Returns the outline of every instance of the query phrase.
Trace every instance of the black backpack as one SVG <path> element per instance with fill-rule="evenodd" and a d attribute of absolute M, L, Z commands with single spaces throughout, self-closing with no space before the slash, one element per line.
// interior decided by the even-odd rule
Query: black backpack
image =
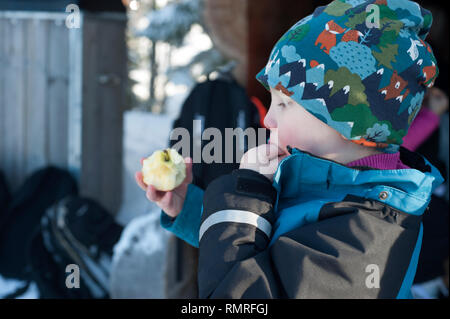
<path fill-rule="evenodd" d="M 2 215 L 0 215 L 0 274 L 7 278 L 13 278 L 23 280 L 28 280 L 30 268 L 28 263 L 27 248 L 34 233 L 40 229 L 40 221 L 46 210 L 48 208 L 59 200 L 69 195 L 77 194 L 77 184 L 74 178 L 65 170 L 54 167 L 47 167 L 37 171 L 31 175 L 17 191 L 13 193 L 8 205 Z"/>
<path fill-rule="evenodd" d="M 54 167 L 47 167 L 37 171 L 30 176 L 19 189 L 10 196 L 4 181 L 0 180 L 0 201 L 7 203 L 6 208 L 0 216 L 0 273 L 3 277 L 23 281 L 25 285 L 3 298 L 16 298 L 26 292 L 32 282 L 36 284 L 41 298 L 109 298 L 108 286 L 110 265 L 114 245 L 119 239 L 123 228 L 116 223 L 112 215 L 92 199 L 79 197 L 76 181 L 68 171 Z M 80 288 L 67 288 L 66 281 L 68 274 L 65 267 L 72 264 L 78 265 L 80 274 Z"/>
<path fill-rule="evenodd" d="M 191 139 L 190 144 L 190 156 L 193 157 L 194 151 L 194 142 L 201 141 L 201 149 L 211 141 L 202 141 L 201 136 L 202 131 L 207 128 L 216 128 L 220 130 L 222 137 L 225 137 L 225 128 L 240 128 L 244 130 L 250 128 L 257 130 L 261 122 L 261 115 L 256 106 L 252 103 L 245 90 L 229 73 L 223 72 L 221 76 L 214 80 L 209 79 L 205 82 L 199 83 L 194 87 L 182 106 L 181 112 L 177 120 L 174 121 L 173 128 L 184 128 L 188 130 Z M 233 145 L 233 163 L 225 163 L 225 141 L 222 139 L 222 159 L 223 163 L 194 163 L 193 168 L 194 184 L 203 189 L 205 189 L 210 182 L 221 175 L 226 174 L 239 167 L 239 158 L 236 162 L 236 157 L 235 153 L 237 142 L 234 138 Z M 200 120 L 202 124 L 200 130 L 194 128 L 193 120 Z M 181 140 L 181 136 L 178 139 L 170 140 L 168 144 L 172 147 Z M 247 140 L 244 140 L 244 152 L 248 149 Z"/>
<path fill-rule="evenodd" d="M 87 198 L 75 196 L 68 196 L 49 208 L 41 220 L 41 231 L 36 233 L 29 248 L 29 260 L 32 270 L 32 280 L 37 283 L 41 298 L 109 298 L 109 279 L 114 245 L 120 238 L 123 227 L 115 222 L 113 216 L 94 200 Z M 66 273 L 67 265 L 76 265 L 79 276 L 79 286 L 73 287 L 68 287 L 66 281 L 71 271 Z"/>

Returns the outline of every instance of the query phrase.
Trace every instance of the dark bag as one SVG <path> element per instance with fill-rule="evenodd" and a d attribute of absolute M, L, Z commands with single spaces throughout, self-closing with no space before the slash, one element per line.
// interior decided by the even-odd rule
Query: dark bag
<path fill-rule="evenodd" d="M 258 129 L 262 121 L 264 110 L 260 110 L 249 98 L 246 91 L 232 76 L 230 72 L 223 72 L 218 79 L 205 81 L 196 85 L 185 101 L 178 119 L 174 123 L 173 128 L 184 128 L 188 130 L 190 135 L 190 156 L 193 157 L 194 147 L 194 142 L 202 141 L 201 135 L 203 130 L 210 127 L 219 129 L 223 138 L 225 134 L 225 128 L 240 128 L 244 130 L 248 128 Z M 167 298 L 198 298 L 197 279 L 197 271 L 198 249 L 177 238 L 174 238 L 168 242 L 167 261 L 168 265 L 166 269 L 165 287 Z M 233 163 L 225 163 L 225 141 L 222 140 L 222 163 L 193 163 L 193 183 L 204 190 L 210 182 L 222 175 L 230 173 L 234 169 L 239 168 L 239 159 L 236 161 L 236 138 L 233 142 Z M 202 124 L 200 130 L 194 128 L 193 120 L 200 120 Z M 243 148 L 244 153 L 249 147 L 244 139 Z M 180 140 L 170 140 L 169 145 L 173 146 Z M 201 142 L 200 149 L 211 141 Z"/>
<path fill-rule="evenodd" d="M 190 135 L 190 156 L 194 157 L 194 143 L 201 142 L 201 149 L 211 141 L 202 141 L 202 131 L 207 128 L 215 128 L 220 130 L 222 137 L 225 137 L 225 128 L 240 128 L 244 130 L 248 128 L 258 129 L 260 121 L 260 115 L 257 108 L 249 98 L 244 88 L 238 84 L 234 78 L 228 73 L 224 73 L 222 76 L 215 80 L 208 80 L 195 86 L 183 104 L 180 115 L 174 123 L 173 128 L 183 128 L 187 129 Z M 205 189 L 210 182 L 221 175 L 230 173 L 234 169 L 239 168 L 239 159 L 236 160 L 236 152 L 237 142 L 234 138 L 233 145 L 233 163 L 225 163 L 225 141 L 222 139 L 222 163 L 194 163 L 193 168 L 194 184 L 203 189 Z M 201 129 L 194 128 L 193 122 L 195 120 L 201 121 Z M 169 141 L 170 146 L 174 146 L 181 138 Z M 248 149 L 247 141 L 244 140 L 243 149 L 244 153 Z"/>
<path fill-rule="evenodd" d="M 109 278 L 114 245 L 119 240 L 123 227 L 116 223 L 112 215 L 96 202 L 91 199 L 74 196 L 69 196 L 58 202 L 47 210 L 41 221 L 42 233 L 37 233 L 29 250 L 33 277 L 39 288 L 42 298 L 109 298 Z M 79 272 L 79 287 L 67 287 L 66 282 L 67 277 L 71 272 L 66 273 L 67 265 L 77 265 Z"/>
<path fill-rule="evenodd" d="M 77 185 L 75 180 L 67 171 L 54 167 L 48 167 L 37 171 L 31 175 L 17 191 L 13 194 L 8 206 L 4 212 L 0 217 L 0 274 L 5 277 L 27 280 L 29 276 L 29 268 L 27 256 L 27 248 L 34 233 L 39 229 L 40 221 L 47 208 L 59 200 L 69 195 L 77 193 Z"/>

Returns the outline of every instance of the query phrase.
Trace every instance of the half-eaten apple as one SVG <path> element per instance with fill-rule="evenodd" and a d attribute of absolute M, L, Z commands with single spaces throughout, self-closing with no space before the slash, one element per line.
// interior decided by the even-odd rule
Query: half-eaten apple
<path fill-rule="evenodd" d="M 152 155 L 145 159 L 144 158 L 142 169 L 143 181 L 148 185 L 153 185 L 157 190 L 164 191 L 171 191 L 180 185 L 184 180 L 186 176 L 186 166 L 183 158 L 175 149 L 167 148 L 169 149 L 155 151 Z"/>

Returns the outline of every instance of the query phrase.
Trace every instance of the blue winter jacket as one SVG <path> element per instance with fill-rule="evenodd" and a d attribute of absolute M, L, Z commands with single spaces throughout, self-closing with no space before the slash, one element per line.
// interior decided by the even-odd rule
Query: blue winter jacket
<path fill-rule="evenodd" d="M 423 232 L 421 218 L 427 207 L 434 189 L 444 181 L 438 170 L 422 156 L 401 147 L 400 160 L 412 169 L 382 170 L 365 167 L 348 167 L 339 163 L 296 149 L 280 162 L 272 183 L 262 175 L 253 171 L 241 169 L 215 179 L 204 191 L 193 185 L 189 186 L 187 197 L 181 213 L 173 220 L 162 211 L 161 218 L 162 226 L 190 244 L 199 248 L 199 270 L 198 277 L 200 298 L 409 298 L 420 251 Z"/>

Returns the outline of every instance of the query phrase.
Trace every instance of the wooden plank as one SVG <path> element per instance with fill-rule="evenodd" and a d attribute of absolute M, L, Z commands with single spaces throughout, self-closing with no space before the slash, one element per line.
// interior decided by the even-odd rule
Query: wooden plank
<path fill-rule="evenodd" d="M 68 104 L 68 169 L 72 174 L 76 178 L 79 180 L 81 172 L 81 148 L 82 126 L 82 86 L 83 48 L 83 28 L 82 26 L 84 17 L 81 13 L 80 20 L 80 28 L 74 28 L 69 30 L 69 81 Z"/>
<path fill-rule="evenodd" d="M 48 115 L 47 104 L 47 69 L 48 61 L 47 50 L 49 42 L 48 33 L 49 35 L 49 24 L 53 23 L 48 20 L 31 19 L 27 21 L 27 39 L 28 43 L 27 58 L 28 62 L 27 73 L 27 87 L 26 96 L 28 97 L 27 101 L 26 124 L 27 128 L 26 145 L 27 150 L 26 165 L 26 173 L 30 174 L 48 163 L 47 132 L 48 127 L 47 119 Z"/>
<path fill-rule="evenodd" d="M 12 99 L 10 90 L 11 86 L 11 79 L 10 75 L 13 73 L 12 58 L 12 38 L 11 34 L 12 30 L 11 20 L 4 20 L 3 26 L 5 37 L 3 38 L 4 56 L 4 64 L 2 65 L 3 83 L 3 96 L 2 100 L 4 116 L 2 120 L 3 144 L 2 154 L 3 162 L 3 170 L 6 178 L 10 183 L 13 178 L 13 162 L 14 157 L 13 152 L 13 145 L 11 137 L 11 129 L 13 117 L 10 105 L 12 103 Z"/>
<path fill-rule="evenodd" d="M 13 191 L 18 187 L 25 177 L 24 170 L 23 171 L 25 153 L 24 144 L 26 129 L 24 123 L 25 105 L 26 101 L 25 90 L 25 81 L 24 52 L 26 49 L 26 43 L 24 40 L 24 34 L 25 30 L 23 20 L 11 19 L 7 27 L 8 31 L 6 38 L 10 39 L 6 41 L 7 47 L 7 60 L 5 68 L 5 77 L 6 79 L 4 88 L 5 106 L 5 148 L 4 159 L 5 173 Z"/>
<path fill-rule="evenodd" d="M 16 81 L 15 94 L 16 104 L 11 106 L 16 108 L 15 131 L 16 131 L 15 150 L 15 177 L 13 185 L 14 189 L 20 186 L 27 176 L 25 170 L 25 159 L 27 155 L 25 145 L 27 130 L 25 119 L 26 119 L 26 105 L 28 97 L 24 92 L 26 92 L 26 55 L 25 53 L 27 49 L 26 34 L 26 20 L 17 20 L 17 24 L 13 30 L 13 40 L 15 43 L 16 55 L 15 59 Z"/>
<path fill-rule="evenodd" d="M 4 121 L 6 113 L 5 109 L 4 92 L 5 75 L 6 61 L 6 22 L 4 18 L 0 17 L 0 39 L 3 39 L 0 42 L 0 170 L 3 171 L 4 161 L 3 156 L 5 147 L 4 142 L 5 138 L 4 125 Z"/>
<path fill-rule="evenodd" d="M 12 19 L 30 19 L 49 20 L 53 20 L 58 19 L 63 20 L 67 17 L 67 13 L 54 12 L 42 11 L 27 11 L 10 10 L 6 11 L 0 11 L 0 18 L 7 19 L 5 20 Z"/>
<path fill-rule="evenodd" d="M 82 146 L 82 171 L 80 192 L 86 196 L 95 197 L 109 212 L 116 214 L 121 204 L 122 182 L 122 134 L 123 126 L 122 121 L 124 101 L 124 86 L 126 75 L 126 51 L 124 34 L 126 21 L 118 19 L 110 19 L 104 18 L 100 19 L 92 14 L 83 18 L 83 32 L 84 36 L 83 49 L 83 123 Z"/>
<path fill-rule="evenodd" d="M 50 40 L 48 48 L 49 50 L 48 54 L 49 58 L 48 71 L 48 120 L 49 160 L 50 164 L 63 168 L 67 168 L 67 159 L 68 119 L 68 70 L 68 59 L 69 55 L 68 48 L 68 29 L 66 28 L 63 20 L 54 20 L 49 26 L 49 36 Z"/>
<path fill-rule="evenodd" d="M 98 86 L 97 82 L 98 74 L 98 32 L 95 20 L 89 19 L 85 16 L 83 19 L 83 59 L 82 82 L 82 146 L 81 163 L 80 190 L 80 195 L 99 199 L 101 190 L 101 177 L 102 171 L 101 167 L 104 163 L 99 155 L 99 151 L 101 147 L 100 133 L 102 129 L 96 119 L 100 118 L 101 114 L 101 110 L 98 101 Z"/>
<path fill-rule="evenodd" d="M 103 59 L 99 59 L 99 68 L 101 75 L 107 75 L 110 81 L 100 85 L 99 94 L 99 101 L 101 108 L 101 117 L 99 120 L 102 122 L 100 136 L 102 137 L 101 146 L 101 156 L 103 160 L 101 180 L 101 197 L 107 207 L 113 214 L 117 213 L 121 203 L 122 185 L 122 153 L 124 96 L 125 89 L 124 85 L 126 77 L 126 64 L 122 61 L 126 61 L 125 30 L 126 25 L 124 21 L 110 20 L 99 20 L 97 23 L 101 24 L 100 31 L 101 46 L 100 46 L 97 54 Z M 117 175 L 110 172 L 118 172 Z"/>

